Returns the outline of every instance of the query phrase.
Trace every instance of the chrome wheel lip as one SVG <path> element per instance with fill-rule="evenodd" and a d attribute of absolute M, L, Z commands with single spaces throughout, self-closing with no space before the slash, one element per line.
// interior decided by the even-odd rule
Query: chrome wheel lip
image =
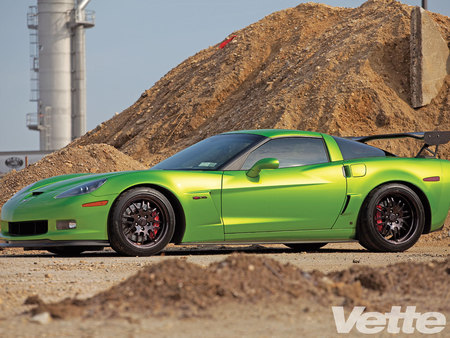
<path fill-rule="evenodd" d="M 163 238 L 168 229 L 167 223 L 168 217 L 167 211 L 163 203 L 158 200 L 160 199 L 145 195 L 140 196 L 135 196 L 131 199 L 127 201 L 120 211 L 120 223 L 121 233 L 125 240 L 136 248 L 143 249 L 147 249 L 156 246 Z"/>
<path fill-rule="evenodd" d="M 416 211 L 417 207 L 414 202 L 404 194 L 400 192 L 387 192 L 378 198 L 374 208 L 372 218 L 374 222 L 375 232 L 385 241 L 394 245 L 400 245 L 406 242 L 412 238 L 417 228 L 418 219 Z"/>

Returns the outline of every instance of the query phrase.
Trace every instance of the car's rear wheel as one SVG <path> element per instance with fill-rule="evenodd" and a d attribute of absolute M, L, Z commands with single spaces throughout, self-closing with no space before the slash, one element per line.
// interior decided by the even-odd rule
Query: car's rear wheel
<path fill-rule="evenodd" d="M 321 248 L 327 244 L 328 243 L 289 243 L 285 245 L 292 249 L 296 251 L 315 251 Z"/>
<path fill-rule="evenodd" d="M 174 233 L 175 227 L 175 215 L 174 210 L 169 201 L 162 193 L 154 189 L 146 187 L 139 187 L 129 190 L 121 195 L 115 204 L 112 214 L 109 230 L 109 239 L 112 248 L 120 254 L 136 256 L 147 256 L 155 254 L 161 251 L 170 241 Z"/>
<path fill-rule="evenodd" d="M 367 198 L 360 212 L 360 220 L 358 226 L 358 235 L 360 244 L 370 251 L 393 252 L 397 252 L 407 250 L 416 243 L 423 231 L 425 222 L 425 211 L 422 202 L 416 193 L 410 188 L 404 185 L 394 183 L 381 186 L 371 192 Z"/>

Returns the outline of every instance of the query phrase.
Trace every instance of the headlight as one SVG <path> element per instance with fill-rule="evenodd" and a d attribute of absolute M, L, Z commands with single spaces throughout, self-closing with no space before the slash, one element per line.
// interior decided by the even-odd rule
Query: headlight
<path fill-rule="evenodd" d="M 96 190 L 102 186 L 106 181 L 106 179 L 102 179 L 94 181 L 88 182 L 73 188 L 62 193 L 56 196 L 55 198 L 62 198 L 76 196 L 85 194 L 90 193 Z"/>

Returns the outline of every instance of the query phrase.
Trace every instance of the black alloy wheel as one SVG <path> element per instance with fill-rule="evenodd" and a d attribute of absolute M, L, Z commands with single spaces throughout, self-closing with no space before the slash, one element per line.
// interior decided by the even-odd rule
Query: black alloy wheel
<path fill-rule="evenodd" d="M 109 237 L 112 248 L 121 254 L 139 256 L 146 256 L 155 254 L 162 250 L 170 241 L 173 235 L 175 228 L 175 213 L 168 199 L 160 192 L 154 189 L 146 187 L 138 187 L 130 190 L 121 195 L 115 204 L 112 216 L 112 221 L 109 228 Z"/>
<path fill-rule="evenodd" d="M 425 222 L 425 211 L 422 202 L 416 193 L 410 188 L 401 184 L 388 184 L 379 187 L 370 193 L 361 211 L 361 216 L 358 228 L 358 233 L 360 242 L 363 246 L 372 251 L 386 251 L 390 252 L 403 251 L 409 248 L 416 243 L 423 231 Z"/>

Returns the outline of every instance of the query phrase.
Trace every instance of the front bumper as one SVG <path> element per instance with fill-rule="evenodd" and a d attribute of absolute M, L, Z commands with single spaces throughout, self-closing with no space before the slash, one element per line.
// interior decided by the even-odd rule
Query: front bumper
<path fill-rule="evenodd" d="M 2 209 L 0 224 L 1 228 L 0 237 L 0 246 L 15 247 L 42 247 L 68 245 L 85 245 L 83 241 L 93 242 L 86 245 L 105 246 L 108 241 L 107 227 L 109 211 L 113 200 L 113 196 L 104 196 L 100 198 L 98 196 L 86 195 L 56 199 L 51 196 L 46 196 L 44 194 L 27 199 L 14 198 L 5 203 Z M 38 221 L 47 221 L 47 231 L 43 233 L 22 235 L 24 233 L 10 233 L 10 222 L 19 223 L 35 222 Z M 82 204 L 98 201 L 101 199 L 109 201 L 106 205 L 93 207 L 82 207 Z M 61 228 L 61 222 L 65 222 L 76 223 L 76 226 Z"/>

